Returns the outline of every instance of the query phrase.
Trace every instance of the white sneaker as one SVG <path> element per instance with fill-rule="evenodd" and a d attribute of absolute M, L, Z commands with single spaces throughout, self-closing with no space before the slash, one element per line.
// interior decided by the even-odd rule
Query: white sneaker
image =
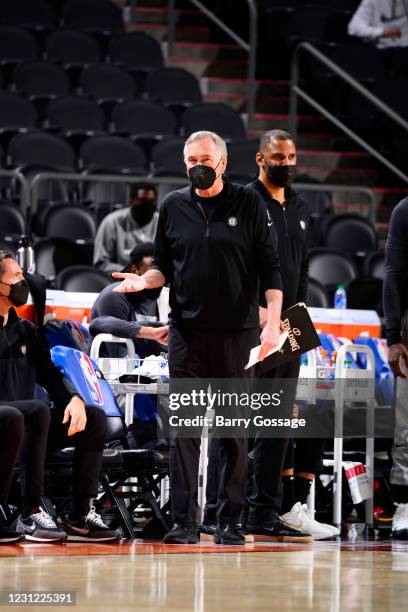
<path fill-rule="evenodd" d="M 304 507 L 306 513 L 310 519 L 311 520 L 318 525 L 322 526 L 323 527 L 331 532 L 333 537 L 336 537 L 340 535 L 340 530 L 336 527 L 333 525 L 320 522 L 319 522 L 314 519 L 315 513 L 315 511 L 308 508 L 306 504 L 304 504 L 303 509 Z"/>
<path fill-rule="evenodd" d="M 401 539 L 408 540 L 408 503 L 403 504 L 396 504 L 397 507 L 393 517 L 392 528 L 392 537 L 395 539 Z"/>
<path fill-rule="evenodd" d="M 335 528 L 325 524 L 320 523 L 313 518 L 314 513 L 308 510 L 306 504 L 302 504 L 297 501 L 289 512 L 280 517 L 284 522 L 294 529 L 311 534 L 315 540 L 320 540 L 333 538 L 336 535 L 338 535 L 338 530 L 334 533 Z"/>

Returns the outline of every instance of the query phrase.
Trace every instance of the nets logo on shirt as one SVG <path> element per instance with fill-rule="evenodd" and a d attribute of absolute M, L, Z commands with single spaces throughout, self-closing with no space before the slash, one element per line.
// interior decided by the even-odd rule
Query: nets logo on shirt
<path fill-rule="evenodd" d="M 234 227 L 236 226 L 238 222 L 237 218 L 232 216 L 228 218 L 227 223 L 230 227 Z"/>
<path fill-rule="evenodd" d="M 87 355 L 79 351 L 75 350 L 75 355 L 81 367 L 86 384 L 93 403 L 99 406 L 104 406 L 104 400 L 103 395 L 101 391 L 96 372 L 90 359 Z"/>

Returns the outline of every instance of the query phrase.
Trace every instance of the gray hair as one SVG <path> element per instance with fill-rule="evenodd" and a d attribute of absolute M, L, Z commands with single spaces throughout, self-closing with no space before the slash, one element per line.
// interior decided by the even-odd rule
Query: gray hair
<path fill-rule="evenodd" d="M 227 157 L 227 147 L 225 141 L 219 136 L 215 133 L 210 131 L 198 131 L 193 133 L 189 136 L 185 142 L 183 152 L 184 160 L 186 157 L 186 151 L 189 144 L 196 141 L 202 140 L 206 138 L 210 138 L 219 150 L 221 157 Z"/>
<path fill-rule="evenodd" d="M 273 129 L 263 134 L 261 138 L 260 137 L 259 150 L 261 151 L 269 147 L 273 139 L 274 140 L 293 140 L 292 135 L 288 132 L 284 130 L 280 129 Z"/>

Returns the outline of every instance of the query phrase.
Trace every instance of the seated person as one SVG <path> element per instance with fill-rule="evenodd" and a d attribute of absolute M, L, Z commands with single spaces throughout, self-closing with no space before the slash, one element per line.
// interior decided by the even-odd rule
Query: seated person
<path fill-rule="evenodd" d="M 10 526 L 10 520 L 9 509 L 7 504 L 13 472 L 20 450 L 23 441 L 24 431 L 24 418 L 21 412 L 12 406 L 0 405 L 0 513 L 0 544 L 15 543 L 22 539 L 23 535 L 14 531 Z"/>
<path fill-rule="evenodd" d="M 158 218 L 158 212 L 156 211 L 157 195 L 155 188 L 151 185 L 146 183 L 138 183 L 131 186 L 128 206 L 115 211 L 107 215 L 102 221 L 99 227 L 95 238 L 94 257 L 94 266 L 108 273 L 117 271 L 128 264 L 130 251 L 137 245 L 153 241 L 156 233 Z"/>
<path fill-rule="evenodd" d="M 160 354 L 166 349 L 168 330 L 168 325 L 162 325 L 159 321 L 159 315 L 157 301 L 162 288 L 147 290 L 136 293 L 118 293 L 111 290 L 121 283 L 115 282 L 101 291 L 93 306 L 89 330 L 92 336 L 102 333 L 107 333 L 120 337 L 133 339 L 137 355 L 142 358 Z M 135 397 L 135 411 L 137 418 L 130 427 L 137 447 L 162 449 L 168 445 L 162 440 L 157 438 L 156 405 L 157 396 L 139 395 Z M 130 264 L 123 270 L 140 275 L 153 266 L 153 243 L 147 243 L 135 247 L 130 254 Z M 107 344 L 102 347 L 101 356 L 116 357 L 126 357 L 126 346 L 114 344 Z M 123 407 L 124 398 L 119 396 L 116 401 Z"/>
<path fill-rule="evenodd" d="M 102 333 L 107 333 L 124 338 L 133 338 L 136 352 L 142 358 L 153 354 L 157 355 L 162 352 L 167 341 L 168 325 L 163 325 L 159 322 L 157 300 L 162 289 L 149 289 L 136 293 L 119 293 L 111 291 L 120 283 L 115 282 L 103 289 L 93 305 L 89 330 L 92 336 Z M 123 271 L 141 275 L 153 266 L 153 243 L 145 243 L 134 248 L 130 254 L 130 262 Z M 126 350 L 124 346 L 111 345 L 107 346 L 107 355 L 113 357 L 120 357 L 125 356 Z"/>
<path fill-rule="evenodd" d="M 9 252 L 2 250 L 0 254 L 0 326 L 3 331 L 0 337 L 0 405 L 15 409 L 23 415 L 26 429 L 20 455 L 20 474 L 22 490 L 22 510 L 17 522 L 16 531 L 31 540 L 48 542 L 68 539 L 79 541 L 102 541 L 117 540 L 118 532 L 109 530 L 91 505 L 91 500 L 96 497 L 105 439 L 106 417 L 103 411 L 93 406 L 86 406 L 73 388 L 51 361 L 49 350 L 37 329 L 31 322 L 18 317 L 15 308 L 27 302 L 29 287 L 20 267 Z M 62 530 L 57 526 L 53 519 L 39 504 L 44 493 L 44 464 L 47 451 L 55 451 L 68 446 L 75 446 L 73 465 L 73 491 L 70 511 L 65 518 Z M 34 399 L 35 383 L 46 389 L 53 403 L 53 407 Z M 8 462 L 12 464 L 16 449 L 11 449 Z M 1 503 L 6 501 L 4 492 Z M 6 480 L 5 493 L 8 486 Z"/>

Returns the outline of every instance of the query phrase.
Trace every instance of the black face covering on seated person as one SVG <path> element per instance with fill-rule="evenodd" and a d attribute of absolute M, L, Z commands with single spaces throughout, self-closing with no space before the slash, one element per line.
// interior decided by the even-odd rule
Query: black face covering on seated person
<path fill-rule="evenodd" d="M 140 226 L 146 225 L 150 222 L 153 217 L 155 210 L 155 203 L 151 200 L 141 200 L 140 202 L 131 206 L 130 211 L 133 218 L 136 223 Z"/>
<path fill-rule="evenodd" d="M 279 187 L 285 188 L 290 186 L 295 179 L 297 170 L 296 165 L 265 165 L 265 171 L 269 180 L 275 185 Z"/>
<path fill-rule="evenodd" d="M 139 304 L 141 300 L 147 299 L 153 301 L 158 299 L 161 293 L 162 287 L 158 287 L 160 288 L 145 289 L 141 291 L 132 293 L 131 291 L 126 295 L 131 304 Z"/>
<path fill-rule="evenodd" d="M 7 297 L 12 304 L 17 307 L 24 305 L 27 301 L 30 289 L 28 284 L 25 279 L 13 284 L 5 283 L 1 283 L 10 286 L 10 290 L 9 295 L 6 296 L 5 294 L 1 293 L 4 297 Z"/>
<path fill-rule="evenodd" d="M 201 190 L 206 190 L 212 187 L 217 177 L 215 170 L 221 162 L 221 157 L 215 169 L 211 167 L 206 165 L 200 164 L 194 166 L 188 171 L 188 175 L 191 182 L 194 187 Z"/>

